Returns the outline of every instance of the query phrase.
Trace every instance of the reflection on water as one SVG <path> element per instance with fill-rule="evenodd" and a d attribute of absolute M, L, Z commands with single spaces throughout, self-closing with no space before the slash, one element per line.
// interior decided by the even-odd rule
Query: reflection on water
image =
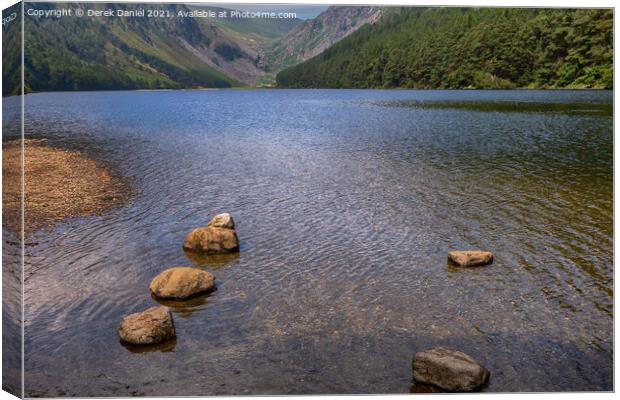
<path fill-rule="evenodd" d="M 210 254 L 210 255 L 194 252 L 184 249 L 183 251 L 188 259 L 197 267 L 203 267 L 207 268 L 216 269 L 223 267 L 239 259 L 240 254 L 238 253 Z"/>
<path fill-rule="evenodd" d="M 161 299 L 151 295 L 152 299 L 163 305 L 169 307 L 174 314 L 182 318 L 189 317 L 194 313 L 204 309 L 208 302 L 209 297 L 218 289 L 216 288 L 207 294 L 196 296 L 183 300 Z"/>
<path fill-rule="evenodd" d="M 584 115 L 613 116 L 613 105 L 611 102 L 603 103 L 581 102 L 551 102 L 529 101 L 508 101 L 504 100 L 496 101 L 458 101 L 454 100 L 444 101 L 396 100 L 398 101 L 383 101 L 377 102 L 374 104 L 392 107 L 427 108 L 432 109 L 459 109 L 472 111 L 489 112 L 539 113 L 549 114 L 556 113 L 571 115 Z"/>
<path fill-rule="evenodd" d="M 171 352 L 175 350 L 177 339 L 172 339 L 166 341 L 162 343 L 151 345 L 135 345 L 119 341 L 122 346 L 130 352 L 138 354 L 142 353 L 161 352 Z"/>
<path fill-rule="evenodd" d="M 611 105 L 612 92 L 498 91 L 233 90 L 225 91 L 116 92 L 35 94 L 26 96 L 28 137 L 46 137 L 53 145 L 78 150 L 105 161 L 134 182 L 136 197 L 128 204 L 99 216 L 70 220 L 31 237 L 26 262 L 26 383 L 28 396 L 78 395 L 83 396 L 337 393 L 408 393 L 412 388 L 412 353 L 437 345 L 459 348 L 483 363 L 493 374 L 486 391 L 612 390 L 613 354 L 612 117 L 597 110 Z M 216 274 L 218 291 L 172 307 L 178 339 L 172 350 L 134 354 L 119 344 L 116 329 L 122 317 L 158 303 L 148 295 L 148 283 L 160 272 L 174 265 L 194 265 Z M 182 252 L 184 235 L 220 212 L 233 213 L 241 243 L 240 255 L 203 259 Z M 494 251 L 495 263 L 485 268 L 453 269 L 445 264 L 448 250 L 478 248 Z M 521 109 L 480 110 L 475 107 L 392 107 L 385 104 L 410 101 L 494 104 L 516 102 Z M 555 105 L 534 112 L 521 108 L 524 102 Z M 567 113 L 557 103 L 581 104 Z M 584 104 L 597 112 L 573 112 Z"/>

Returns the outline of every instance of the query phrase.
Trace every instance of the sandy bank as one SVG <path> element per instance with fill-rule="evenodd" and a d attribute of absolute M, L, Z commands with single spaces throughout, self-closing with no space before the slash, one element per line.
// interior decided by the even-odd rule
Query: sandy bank
<path fill-rule="evenodd" d="M 121 204 L 129 198 L 129 187 L 126 180 L 114 175 L 105 165 L 77 151 L 65 150 L 48 146 L 44 140 L 27 139 L 24 143 L 25 195 L 25 228 L 27 232 L 41 228 L 53 226 L 57 222 L 68 217 L 94 215 L 114 206 Z M 14 231 L 20 231 L 20 141 L 12 141 L 3 144 L 3 164 L 2 168 L 3 178 L 3 225 Z"/>

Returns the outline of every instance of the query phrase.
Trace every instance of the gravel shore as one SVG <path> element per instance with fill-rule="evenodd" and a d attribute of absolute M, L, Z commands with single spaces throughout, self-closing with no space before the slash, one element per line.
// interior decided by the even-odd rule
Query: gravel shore
<path fill-rule="evenodd" d="M 24 144 L 25 200 L 25 224 L 24 228 L 26 232 L 53 226 L 57 222 L 65 218 L 97 214 L 111 207 L 121 204 L 128 199 L 130 193 L 129 186 L 126 180 L 116 175 L 102 163 L 86 156 L 81 152 L 50 147 L 45 140 L 25 139 Z M 20 151 L 20 140 L 3 143 L 3 225 L 17 232 L 20 228 L 21 213 L 20 206 L 21 196 Z"/>

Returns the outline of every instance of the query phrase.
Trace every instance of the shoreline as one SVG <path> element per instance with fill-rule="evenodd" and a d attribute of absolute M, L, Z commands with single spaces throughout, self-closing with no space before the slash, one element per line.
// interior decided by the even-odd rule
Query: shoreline
<path fill-rule="evenodd" d="M 457 91 L 469 92 L 478 91 L 500 92 L 498 91 L 513 92 L 542 91 L 549 92 L 584 92 L 588 91 L 605 92 L 614 92 L 613 88 L 609 89 L 605 88 L 512 88 L 508 89 L 490 88 L 387 88 L 317 88 L 269 87 L 231 87 L 229 88 L 196 88 L 164 89 L 118 89 L 96 90 L 53 91 L 43 91 L 39 92 L 35 91 L 24 93 L 24 95 L 55 93 L 79 93 L 132 92 L 176 92 L 203 91 L 207 92 L 214 91 L 243 91 L 266 90 L 285 90 L 289 91 L 302 90 L 328 90 L 332 91 L 339 90 L 370 91 L 418 91 L 422 92 L 431 91 L 440 91 L 444 92 Z M 21 93 L 16 95 L 3 96 L 3 99 L 7 99 L 21 96 Z"/>
<path fill-rule="evenodd" d="M 124 204 L 131 192 L 127 180 L 117 175 L 102 162 L 91 158 L 78 151 L 62 149 L 48 145 L 46 139 L 24 139 L 24 210 L 26 217 L 24 223 L 24 231 L 28 233 L 45 228 L 52 228 L 56 223 L 72 217 L 97 215 L 111 208 Z M 3 226 L 13 231 L 21 230 L 21 151 L 20 140 L 12 140 L 2 144 L 3 158 Z"/>

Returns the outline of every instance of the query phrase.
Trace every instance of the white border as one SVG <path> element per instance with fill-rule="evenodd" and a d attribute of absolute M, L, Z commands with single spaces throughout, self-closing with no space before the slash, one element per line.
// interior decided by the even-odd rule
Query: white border
<path fill-rule="evenodd" d="M 111 2 L 142 3 L 175 3 L 259 4 L 296 4 L 305 5 L 314 4 L 337 5 L 405 5 L 430 6 L 477 6 L 500 7 L 558 7 L 571 8 L 586 7 L 590 8 L 599 7 L 615 7 L 616 2 L 612 0 L 527 0 L 517 1 L 477 0 L 469 1 L 447 0 L 377 0 L 373 1 L 357 0 L 338 0 L 334 1 L 320 0 L 305 1 L 297 0 L 269 0 L 265 1 L 251 0 L 221 0 L 208 2 L 204 1 L 191 1 L 141 0 L 137 1 L 123 0 L 112 0 Z M 610 399 L 615 397 L 615 393 L 598 393 L 584 392 L 582 393 L 508 393 L 500 394 L 484 393 L 451 395 L 447 394 L 415 395 L 424 398 L 442 399 L 455 398 L 452 396 L 464 396 L 468 399 L 486 398 L 511 400 L 532 399 L 540 397 L 551 400 L 559 399 L 572 400 L 583 400 L 587 396 L 589 400 Z M 617 140 L 617 126 L 614 119 L 614 232 L 618 231 L 619 224 L 615 218 L 616 202 L 617 194 L 616 189 L 620 187 L 620 178 L 617 173 L 615 158 L 619 144 Z M 413 395 L 406 394 L 402 395 L 374 395 L 373 398 L 384 400 L 408 397 Z M 353 400 L 361 396 L 319 396 L 323 399 L 334 400 Z M 275 399 L 283 396 L 247 396 L 242 399 L 252 400 Z M 17 2 L 10 0 L 0 0 L 2 10 Z M 616 354 L 616 336 L 618 320 L 614 316 L 614 354 Z M 0 394 L 0 400 L 14 399 L 15 397 L 3 391 Z M 318 396 L 295 396 L 297 400 L 310 400 Z M 614 388 L 618 377 L 614 355 Z M 616 86 L 617 66 L 615 63 L 614 68 L 614 92 Z M 614 95 L 614 117 L 617 113 L 617 99 Z M 614 49 L 618 48 L 618 36 L 614 35 Z M 614 267 L 616 264 L 616 248 L 614 239 Z M 235 397 L 214 397 L 223 400 L 235 399 Z M 158 400 L 175 399 L 172 397 L 157 397 Z M 614 289 L 615 285 L 616 271 L 614 271 Z M 97 2 L 107 2 L 99 0 L 90 0 Z M 24 99 L 22 95 L 22 113 Z M 0 246 L 2 240 L 0 231 Z M 81 2 L 79 1 L 65 1 L 69 2 Z M 614 33 L 615 29 L 615 14 L 614 23 Z M 2 158 L 0 153 L 0 164 Z"/>

